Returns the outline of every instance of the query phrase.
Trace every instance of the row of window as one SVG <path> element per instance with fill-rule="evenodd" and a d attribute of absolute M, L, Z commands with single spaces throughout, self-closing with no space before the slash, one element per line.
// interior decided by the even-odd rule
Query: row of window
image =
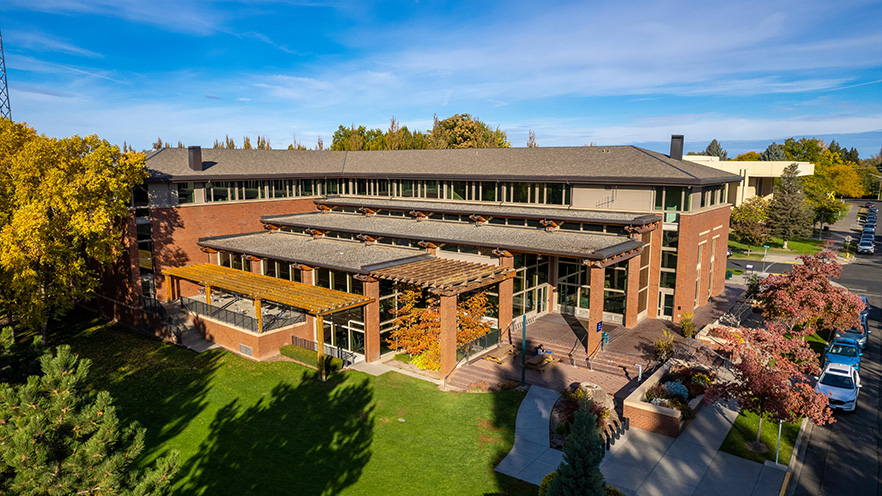
<path fill-rule="evenodd" d="M 216 202 L 332 195 L 349 195 L 456 200 L 563 205 L 571 204 L 571 188 L 569 184 L 555 183 L 418 180 L 360 179 L 333 178 L 329 179 L 300 179 L 192 182 L 178 183 L 178 202 L 184 204 L 200 202 L 198 192 L 202 191 L 201 199 L 205 202 Z"/>

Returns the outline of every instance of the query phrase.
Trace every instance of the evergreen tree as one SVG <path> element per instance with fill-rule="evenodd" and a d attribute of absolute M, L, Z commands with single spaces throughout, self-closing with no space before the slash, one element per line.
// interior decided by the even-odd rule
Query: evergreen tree
<path fill-rule="evenodd" d="M 587 403 L 583 402 L 575 413 L 574 421 L 571 427 L 570 435 L 564 448 L 564 462 L 557 468 L 557 474 L 547 487 L 544 496 L 571 496 L 575 495 L 596 496 L 605 496 L 607 492 L 605 480 L 599 468 L 605 454 L 596 416 L 591 412 Z"/>
<path fill-rule="evenodd" d="M 783 161 L 787 159 L 787 158 L 781 146 L 776 143 L 771 143 L 766 149 L 760 156 L 760 160 L 765 161 Z"/>
<path fill-rule="evenodd" d="M 703 155 L 710 156 L 714 156 L 719 157 L 720 160 L 723 161 L 727 160 L 727 153 L 721 146 L 714 138 L 709 144 L 705 150 Z"/>
<path fill-rule="evenodd" d="M 783 239 L 783 247 L 787 249 L 787 241 L 810 235 L 813 221 L 813 213 L 807 204 L 802 187 L 802 182 L 798 175 L 798 167 L 795 163 L 785 168 L 783 173 L 773 191 L 773 197 L 769 206 L 769 219 L 768 224 L 773 235 Z"/>
<path fill-rule="evenodd" d="M 85 390 L 85 381 L 91 364 L 89 360 L 80 360 L 66 345 L 59 347 L 55 356 L 47 353 L 40 360 L 43 376 L 31 376 L 25 385 L 14 388 L 6 384 L 0 385 L 0 443 L 4 448 L 0 456 L 0 494 L 109 494 L 146 496 L 164 494 L 177 468 L 177 452 L 159 460 L 153 468 L 139 469 L 136 460 L 144 445 L 145 430 L 136 424 L 121 426 L 109 394 L 104 390 L 91 398 Z"/>

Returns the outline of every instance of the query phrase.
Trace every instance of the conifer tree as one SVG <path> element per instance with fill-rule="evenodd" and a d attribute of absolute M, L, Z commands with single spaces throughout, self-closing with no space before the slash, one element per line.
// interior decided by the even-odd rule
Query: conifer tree
<path fill-rule="evenodd" d="M 134 423 L 127 426 L 121 426 L 109 393 L 103 391 L 91 398 L 85 390 L 85 381 L 91 364 L 89 360 L 80 360 L 66 345 L 59 347 L 55 356 L 47 353 L 40 360 L 42 375 L 29 377 L 27 383 L 16 388 L 0 384 L 0 443 L 3 447 L 0 457 L 0 494 L 108 494 L 149 496 L 164 494 L 177 468 L 177 452 L 159 460 L 153 468 L 138 469 L 136 461 L 144 445 L 145 430 Z"/>
<path fill-rule="evenodd" d="M 781 146 L 776 143 L 771 143 L 766 149 L 760 156 L 760 160 L 765 161 L 783 161 L 787 159 L 786 155 L 783 150 Z"/>
<path fill-rule="evenodd" d="M 811 233 L 813 217 L 813 213 L 807 204 L 796 164 L 791 164 L 785 168 L 777 186 L 773 189 L 773 197 L 769 205 L 768 213 L 769 217 L 768 224 L 774 236 L 782 238 L 783 242 L 783 248 L 787 249 L 787 241 L 798 238 L 807 236 Z"/>
<path fill-rule="evenodd" d="M 591 412 L 588 404 L 583 401 L 576 413 L 567 442 L 564 448 L 563 463 L 558 467 L 556 476 L 550 482 L 542 496 L 574 496 L 578 495 L 593 496 L 605 496 L 607 492 L 605 480 L 599 468 L 605 454 L 596 416 Z"/>
<path fill-rule="evenodd" d="M 714 138 L 709 144 L 704 152 L 704 155 L 709 156 L 714 156 L 719 157 L 720 160 L 723 161 L 727 160 L 727 153 L 721 146 Z"/>

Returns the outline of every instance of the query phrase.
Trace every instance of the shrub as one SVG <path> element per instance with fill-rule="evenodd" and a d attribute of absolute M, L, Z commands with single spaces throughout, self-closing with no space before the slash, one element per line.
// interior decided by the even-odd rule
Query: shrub
<path fill-rule="evenodd" d="M 393 360 L 399 361 L 405 363 L 409 363 L 411 362 L 413 357 L 410 354 L 406 353 L 399 353 L 395 355 L 394 356 Z"/>
<path fill-rule="evenodd" d="M 650 402 L 657 398 L 662 398 L 667 395 L 665 390 L 661 384 L 654 384 L 648 388 L 645 394 L 645 401 Z"/>
<path fill-rule="evenodd" d="M 470 392 L 485 392 L 489 390 L 489 383 L 486 381 L 478 381 L 480 382 L 470 383 L 467 389 Z"/>
<path fill-rule="evenodd" d="M 557 471 L 553 471 L 546 475 L 542 480 L 539 486 L 538 492 L 539 496 L 543 496 L 546 492 L 549 484 L 554 480 L 557 475 Z"/>
<path fill-rule="evenodd" d="M 703 373 L 696 373 L 690 378 L 693 383 L 701 384 L 707 387 L 712 384 L 712 379 L 707 375 Z"/>
<path fill-rule="evenodd" d="M 760 292 L 762 280 L 757 274 L 753 274 L 748 280 L 747 285 L 746 297 L 752 297 L 756 295 Z"/>
<path fill-rule="evenodd" d="M 689 397 L 689 392 L 686 386 L 679 382 L 675 381 L 666 382 L 663 386 L 666 391 L 671 395 L 678 396 L 685 400 Z"/>
<path fill-rule="evenodd" d="M 503 391 L 507 391 L 517 389 L 521 384 L 517 381 L 511 380 L 505 382 L 499 383 L 497 386 L 499 390 Z"/>
<path fill-rule="evenodd" d="M 412 357 L 411 364 L 417 367 L 424 370 L 439 370 L 440 366 L 437 362 L 437 360 L 434 360 L 430 357 L 425 354 L 421 354 Z"/>
<path fill-rule="evenodd" d="M 555 428 L 556 432 L 558 435 L 562 435 L 568 432 L 569 430 L 569 423 L 568 425 L 565 421 L 561 421 L 559 422 L 558 422 Z"/>
<path fill-rule="evenodd" d="M 625 493 L 616 488 L 611 486 L 607 486 L 606 489 L 606 496 L 625 496 Z"/>
<path fill-rule="evenodd" d="M 285 345 L 280 348 L 280 354 L 304 364 L 319 369 L 317 352 L 293 345 Z M 326 372 L 335 372 L 343 369 L 343 361 L 338 358 L 325 355 L 326 367 Z"/>
<path fill-rule="evenodd" d="M 660 362 L 664 362 L 670 358 L 673 353 L 673 336 L 666 329 L 663 334 L 663 337 L 655 341 L 654 348 L 656 359 Z"/>
<path fill-rule="evenodd" d="M 680 324 L 683 335 L 687 338 L 693 338 L 697 332 L 697 327 L 693 320 L 693 313 L 685 313 L 682 317 Z"/>

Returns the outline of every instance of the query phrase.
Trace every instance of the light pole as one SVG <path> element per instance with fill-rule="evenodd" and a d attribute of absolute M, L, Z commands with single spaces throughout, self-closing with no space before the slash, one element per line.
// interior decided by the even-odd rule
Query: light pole
<path fill-rule="evenodd" d="M 764 263 L 763 268 L 763 272 L 765 273 L 767 268 L 766 259 L 767 254 L 769 247 L 769 245 L 763 245 L 764 249 L 764 253 L 763 260 Z"/>
<path fill-rule="evenodd" d="M 882 176 L 875 174 L 869 173 L 867 174 L 874 177 L 878 177 L 880 180 L 879 189 L 877 199 L 881 201 L 882 201 Z"/>

